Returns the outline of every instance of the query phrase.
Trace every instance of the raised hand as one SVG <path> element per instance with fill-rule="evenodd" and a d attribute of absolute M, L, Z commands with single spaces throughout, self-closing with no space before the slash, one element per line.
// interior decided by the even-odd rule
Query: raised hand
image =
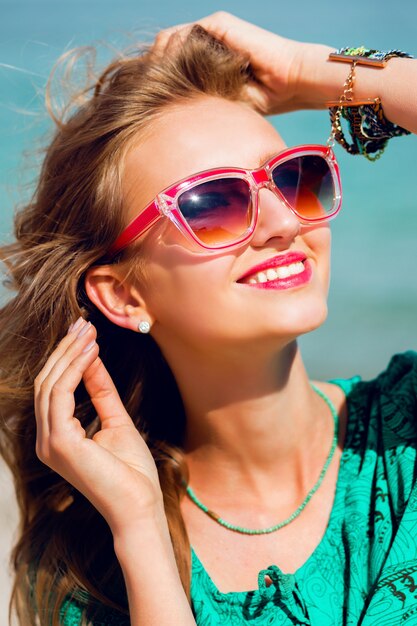
<path fill-rule="evenodd" d="M 35 380 L 35 410 L 37 425 L 36 451 L 40 460 L 57 472 L 88 498 L 108 522 L 114 534 L 124 532 L 129 524 L 133 525 L 143 519 L 163 514 L 162 496 L 156 467 L 150 451 L 124 407 L 112 381 L 99 356 L 95 327 L 80 318 L 58 345 Z M 74 413 L 75 404 L 74 392 L 82 378 L 101 423 L 101 429 L 90 440 Z"/>
<path fill-rule="evenodd" d="M 305 74 L 309 73 L 309 65 L 316 67 L 317 63 L 326 60 L 331 48 L 317 44 L 307 44 L 287 39 L 252 24 L 226 12 L 221 11 L 201 19 L 197 23 L 231 48 L 241 53 L 249 60 L 256 78 L 248 88 L 248 97 L 254 108 L 264 114 L 274 114 L 304 108 L 319 108 L 325 104 L 320 99 L 314 102 L 314 95 L 307 84 Z M 189 32 L 194 24 L 182 24 L 160 32 L 156 39 L 155 48 L 164 52 Z"/>
<path fill-rule="evenodd" d="M 256 110 L 265 115 L 275 114 L 302 109 L 326 109 L 328 101 L 339 101 L 348 72 L 345 63 L 333 63 L 328 61 L 328 55 L 336 48 L 321 44 L 303 43 L 287 39 L 252 24 L 226 12 L 220 11 L 201 19 L 197 23 L 232 49 L 243 54 L 250 62 L 256 79 L 248 85 L 247 94 L 248 100 Z M 380 97 L 386 117 L 391 121 L 417 134 L 417 60 L 393 58 L 382 72 L 360 66 L 356 69 L 355 95 L 359 100 Z M 155 40 L 155 49 L 165 53 L 185 36 L 195 24 L 180 25 L 161 31 Z"/>

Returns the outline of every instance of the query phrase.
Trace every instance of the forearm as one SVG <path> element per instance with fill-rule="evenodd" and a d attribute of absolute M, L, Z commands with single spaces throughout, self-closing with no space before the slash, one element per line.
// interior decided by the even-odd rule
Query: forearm
<path fill-rule="evenodd" d="M 137 528 L 115 538 L 115 551 L 123 572 L 127 590 L 131 624 L 133 626 L 196 626 L 188 600 L 181 583 L 167 526 L 164 522 L 152 521 L 145 523 L 141 521 Z"/>
<path fill-rule="evenodd" d="M 387 62 L 386 68 L 380 69 L 358 65 L 355 71 L 356 77 L 354 89 L 355 98 L 360 99 L 380 97 L 386 117 L 393 122 L 417 134 L 417 59 L 393 58 Z M 343 85 L 351 68 L 348 63 L 328 61 L 328 55 L 335 50 L 329 46 L 305 44 L 305 54 L 300 63 L 299 80 L 299 97 L 303 107 L 308 108 L 325 108 L 328 101 L 338 101 L 343 90 Z"/>

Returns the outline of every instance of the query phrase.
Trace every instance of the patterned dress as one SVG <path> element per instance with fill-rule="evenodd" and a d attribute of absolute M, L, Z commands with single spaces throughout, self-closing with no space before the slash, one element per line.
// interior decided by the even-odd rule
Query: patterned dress
<path fill-rule="evenodd" d="M 325 534 L 311 556 L 294 574 L 285 574 L 274 564 L 259 572 L 257 589 L 251 591 L 222 593 L 216 587 L 193 549 L 191 594 L 193 611 L 198 626 L 240 625 L 263 626 L 271 625 L 348 626 L 378 626 L 417 625 L 417 464 L 416 460 L 417 428 L 417 353 L 411 351 L 394 357 L 385 371 L 372 381 L 362 382 L 359 377 L 332 381 L 343 389 L 347 397 L 348 419 L 346 438 L 341 460 L 333 507 Z M 129 620 L 103 608 L 102 615 L 94 621 L 94 626 L 128 626 Z M 63 626 L 79 625 L 81 607 L 69 601 L 62 609 Z M 266 587 L 265 574 L 273 583 Z"/>

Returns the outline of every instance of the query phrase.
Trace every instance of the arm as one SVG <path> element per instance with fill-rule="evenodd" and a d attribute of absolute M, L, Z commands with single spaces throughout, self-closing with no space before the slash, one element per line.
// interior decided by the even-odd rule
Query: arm
<path fill-rule="evenodd" d="M 123 405 L 108 373 L 99 357 L 95 328 L 82 321 L 67 335 L 52 354 L 35 381 L 35 411 L 37 423 L 36 452 L 42 461 L 60 474 L 89 500 L 105 518 L 113 534 L 115 551 L 125 577 L 132 626 L 195 626 L 195 621 L 180 579 L 175 560 L 164 509 L 158 474 L 152 455 Z M 101 428 L 90 440 L 78 419 L 74 417 L 74 392 L 82 378 L 101 422 Z M 164 593 L 162 602 L 161 589 Z"/>
<path fill-rule="evenodd" d="M 380 97 L 385 115 L 391 122 L 395 123 L 412 132 L 417 133 L 417 59 L 394 58 L 389 60 L 385 68 L 381 69 L 361 66 L 356 66 L 355 97 L 360 99 Z M 326 102 L 339 99 L 342 92 L 342 87 L 350 68 L 349 64 L 328 61 L 328 55 L 335 50 L 326 46 L 310 44 L 303 44 L 307 49 L 300 63 L 299 78 L 299 87 L 300 99 L 304 96 L 306 104 L 304 108 L 325 108 Z"/>
<path fill-rule="evenodd" d="M 155 520 L 148 520 L 139 524 L 129 532 L 115 536 L 115 551 L 123 572 L 127 590 L 131 623 L 132 626 L 183 626 L 195 626 L 195 622 L 179 576 L 174 556 L 172 545 L 166 524 L 161 524 L 156 516 Z"/>
<path fill-rule="evenodd" d="M 328 61 L 328 56 L 335 48 L 319 44 L 302 43 L 284 38 L 224 12 L 219 12 L 199 20 L 199 24 L 228 46 L 244 55 L 249 61 L 257 79 L 248 88 L 248 98 L 253 107 L 262 113 L 268 115 L 303 109 L 326 109 L 326 102 L 339 100 L 350 66 L 345 63 Z M 391 121 L 417 134 L 417 60 L 394 58 L 382 69 L 356 66 L 355 97 L 362 99 L 380 97 L 386 117 Z M 161 32 L 156 41 L 156 47 L 164 50 L 168 44 L 172 45 L 171 36 L 185 34 L 192 25 L 182 25 Z M 346 42 L 354 46 L 358 42 Z"/>

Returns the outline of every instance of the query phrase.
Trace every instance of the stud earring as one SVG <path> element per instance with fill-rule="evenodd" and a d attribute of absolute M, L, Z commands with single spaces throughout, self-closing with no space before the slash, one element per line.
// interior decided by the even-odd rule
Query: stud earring
<path fill-rule="evenodd" d="M 151 326 L 151 324 L 146 320 L 141 320 L 138 325 L 138 329 L 140 333 L 146 334 L 149 333 Z"/>

